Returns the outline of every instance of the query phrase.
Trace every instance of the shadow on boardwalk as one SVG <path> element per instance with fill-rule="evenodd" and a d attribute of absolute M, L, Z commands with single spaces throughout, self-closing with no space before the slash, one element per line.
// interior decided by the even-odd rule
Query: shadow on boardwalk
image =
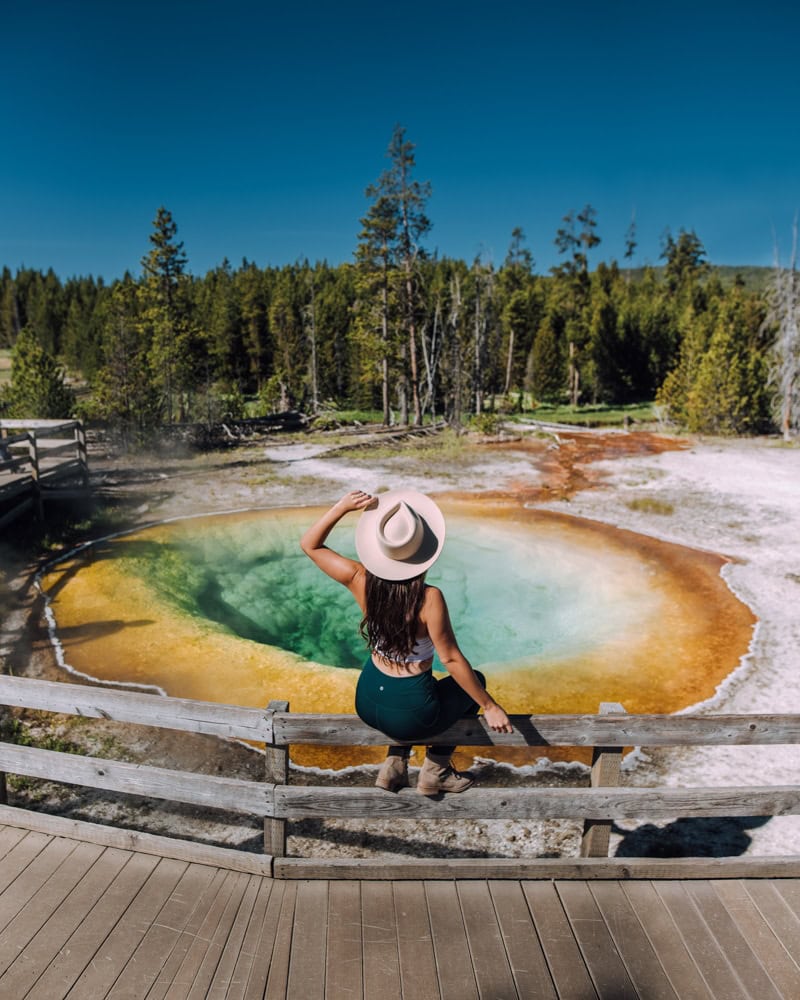
<path fill-rule="evenodd" d="M 753 840 L 746 831 L 765 825 L 771 817 L 742 817 L 681 818 L 662 827 L 649 823 L 628 832 L 614 823 L 611 831 L 623 837 L 615 852 L 616 857 L 645 857 L 660 858 L 683 857 L 731 857 L 745 854 Z"/>

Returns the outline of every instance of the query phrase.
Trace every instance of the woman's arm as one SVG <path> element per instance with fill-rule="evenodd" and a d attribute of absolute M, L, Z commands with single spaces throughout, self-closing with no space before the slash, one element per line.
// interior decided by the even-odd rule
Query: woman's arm
<path fill-rule="evenodd" d="M 446 603 L 444 597 L 438 588 L 429 586 L 426 591 L 426 598 L 423 610 L 423 619 L 440 659 L 448 672 L 462 688 L 482 709 L 488 725 L 492 730 L 500 732 L 512 732 L 513 728 L 506 713 L 494 700 L 479 682 L 471 666 L 460 650 L 452 628 Z"/>
<path fill-rule="evenodd" d="M 362 491 L 351 491 L 338 501 L 302 535 L 300 545 L 304 553 L 325 573 L 336 581 L 352 589 L 352 585 L 361 567 L 360 563 L 342 555 L 327 547 L 325 542 L 330 532 L 346 513 L 357 510 L 363 510 L 373 502 L 374 497 Z"/>

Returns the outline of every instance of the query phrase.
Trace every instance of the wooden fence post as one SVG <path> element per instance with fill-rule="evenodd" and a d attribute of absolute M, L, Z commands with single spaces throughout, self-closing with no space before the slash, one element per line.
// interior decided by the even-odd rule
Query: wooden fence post
<path fill-rule="evenodd" d="M 275 745 L 274 731 L 271 736 L 271 741 L 265 745 L 265 781 L 274 784 L 288 784 L 289 772 L 289 747 Z M 264 821 L 264 853 L 276 857 L 286 857 L 286 820 L 267 817 Z M 289 711 L 289 703 L 285 701 L 271 701 L 267 707 L 268 714 Z"/>
<path fill-rule="evenodd" d="M 40 472 L 37 441 L 35 432 L 28 431 L 28 443 L 29 457 L 31 465 L 31 475 L 33 483 L 34 502 L 39 521 L 44 520 L 44 511 L 40 480 Z"/>
<path fill-rule="evenodd" d="M 623 747 L 594 747 L 591 771 L 591 787 L 617 787 L 620 783 L 620 769 Z M 585 819 L 581 845 L 581 857 L 607 857 L 612 821 Z M 620 703 L 601 703 L 599 709 L 601 715 L 622 713 L 626 711 Z"/>
<path fill-rule="evenodd" d="M 76 421 L 74 431 L 74 436 L 76 447 L 76 458 L 80 464 L 82 481 L 84 488 L 88 489 L 89 485 L 88 459 L 87 452 L 85 431 L 82 422 Z"/>

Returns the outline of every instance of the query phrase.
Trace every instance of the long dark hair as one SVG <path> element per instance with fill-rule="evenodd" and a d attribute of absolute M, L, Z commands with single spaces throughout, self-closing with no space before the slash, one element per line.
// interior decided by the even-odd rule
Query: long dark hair
<path fill-rule="evenodd" d="M 413 650 L 417 637 L 419 617 L 424 601 L 425 573 L 408 580 L 400 581 L 387 581 L 374 575 L 366 569 L 365 613 L 360 624 L 360 633 L 370 647 L 388 659 L 402 661 Z"/>

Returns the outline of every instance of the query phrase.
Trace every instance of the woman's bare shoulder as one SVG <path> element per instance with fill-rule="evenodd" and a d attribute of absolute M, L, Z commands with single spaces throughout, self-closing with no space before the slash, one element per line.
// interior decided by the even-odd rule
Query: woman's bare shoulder
<path fill-rule="evenodd" d="M 434 612 L 442 609 L 446 607 L 446 602 L 443 593 L 438 587 L 431 585 L 426 585 L 423 606 L 423 612 Z"/>

